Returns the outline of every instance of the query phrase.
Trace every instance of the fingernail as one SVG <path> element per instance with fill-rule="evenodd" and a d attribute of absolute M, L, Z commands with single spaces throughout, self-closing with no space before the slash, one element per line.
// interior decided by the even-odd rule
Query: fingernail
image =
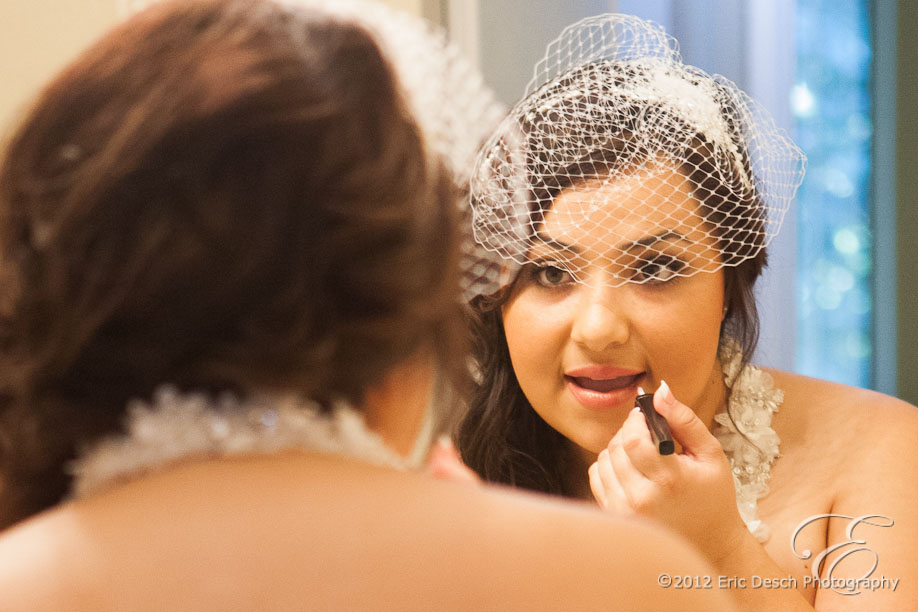
<path fill-rule="evenodd" d="M 671 406 L 675 404 L 675 399 L 670 388 L 665 381 L 662 379 L 657 391 L 666 405 Z"/>

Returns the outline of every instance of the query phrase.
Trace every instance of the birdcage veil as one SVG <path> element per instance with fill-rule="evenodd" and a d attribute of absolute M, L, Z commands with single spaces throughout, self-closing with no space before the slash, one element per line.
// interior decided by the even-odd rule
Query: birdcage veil
<path fill-rule="evenodd" d="M 757 255 L 775 237 L 804 174 L 805 156 L 764 109 L 727 79 L 684 64 L 675 41 L 658 25 L 633 16 L 610 14 L 585 19 L 565 29 L 537 64 L 523 99 L 514 107 L 481 151 L 471 181 L 474 238 L 489 253 L 500 280 L 482 292 L 495 291 L 515 277 L 519 268 L 537 259 L 549 261 L 558 280 L 615 286 L 628 282 L 647 283 L 737 265 Z M 685 260 L 677 266 L 667 263 L 675 258 Z"/>

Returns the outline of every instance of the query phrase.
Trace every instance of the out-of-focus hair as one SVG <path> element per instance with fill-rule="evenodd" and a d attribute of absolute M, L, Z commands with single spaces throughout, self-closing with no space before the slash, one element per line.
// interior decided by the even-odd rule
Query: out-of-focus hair
<path fill-rule="evenodd" d="M 9 142 L 0 169 L 0 527 L 57 503 L 70 488 L 66 465 L 84 445 L 119 430 L 128 400 L 148 397 L 164 382 L 183 390 L 245 393 L 278 390 L 299 393 L 327 406 L 337 398 L 355 403 L 396 364 L 420 350 L 430 350 L 447 373 L 462 370 L 455 318 L 459 309 L 455 209 L 457 194 L 448 170 L 430 162 L 418 129 L 400 94 L 393 72 L 371 36 L 358 26 L 256 0 L 193 1 L 157 5 L 127 21 L 87 51 L 48 86 Z"/>

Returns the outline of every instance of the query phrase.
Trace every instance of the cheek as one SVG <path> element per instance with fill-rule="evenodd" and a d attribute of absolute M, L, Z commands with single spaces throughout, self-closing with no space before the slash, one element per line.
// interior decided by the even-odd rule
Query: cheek
<path fill-rule="evenodd" d="M 697 283 L 677 299 L 663 300 L 656 304 L 644 308 L 640 326 L 640 334 L 644 348 L 647 352 L 656 384 L 663 378 L 667 381 L 681 399 L 690 405 L 692 400 L 700 396 L 709 380 L 716 362 L 722 318 L 722 284 L 715 282 Z"/>
<path fill-rule="evenodd" d="M 566 337 L 565 332 L 567 326 L 563 317 L 557 308 L 546 308 L 535 300 L 527 299 L 525 293 L 505 304 L 502 313 L 505 336 L 514 371 L 525 394 L 532 399 L 530 394 L 540 387 L 547 386 L 551 375 L 559 369 L 560 358 Z"/>

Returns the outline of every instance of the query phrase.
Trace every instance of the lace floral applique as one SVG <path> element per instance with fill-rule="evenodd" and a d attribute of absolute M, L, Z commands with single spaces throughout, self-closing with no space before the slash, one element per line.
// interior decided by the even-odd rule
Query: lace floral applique
<path fill-rule="evenodd" d="M 69 467 L 74 478 L 74 497 L 85 497 L 109 487 L 173 465 L 189 458 L 218 457 L 247 454 L 270 454 L 291 450 L 299 450 L 348 456 L 379 465 L 405 469 L 408 463 L 385 445 L 381 438 L 367 429 L 362 415 L 346 405 L 335 406 L 330 414 L 321 411 L 315 403 L 293 397 L 256 398 L 241 401 L 229 395 L 216 401 L 202 394 L 182 394 L 168 386 L 157 391 L 151 403 L 136 401 L 128 406 L 127 434 L 100 441 Z"/>
<path fill-rule="evenodd" d="M 774 388 L 773 378 L 767 373 L 752 365 L 742 366 L 742 353 L 735 347 L 726 346 L 721 349 L 720 358 L 723 369 L 725 382 L 729 390 L 729 412 L 722 411 L 715 415 L 712 433 L 720 442 L 731 464 L 736 492 L 739 512 L 750 532 L 761 542 L 767 541 L 770 535 L 768 527 L 758 518 L 757 501 L 769 491 L 767 483 L 772 465 L 780 455 L 779 450 L 780 439 L 771 426 L 772 416 L 779 408 L 784 399 L 784 391 Z"/>

